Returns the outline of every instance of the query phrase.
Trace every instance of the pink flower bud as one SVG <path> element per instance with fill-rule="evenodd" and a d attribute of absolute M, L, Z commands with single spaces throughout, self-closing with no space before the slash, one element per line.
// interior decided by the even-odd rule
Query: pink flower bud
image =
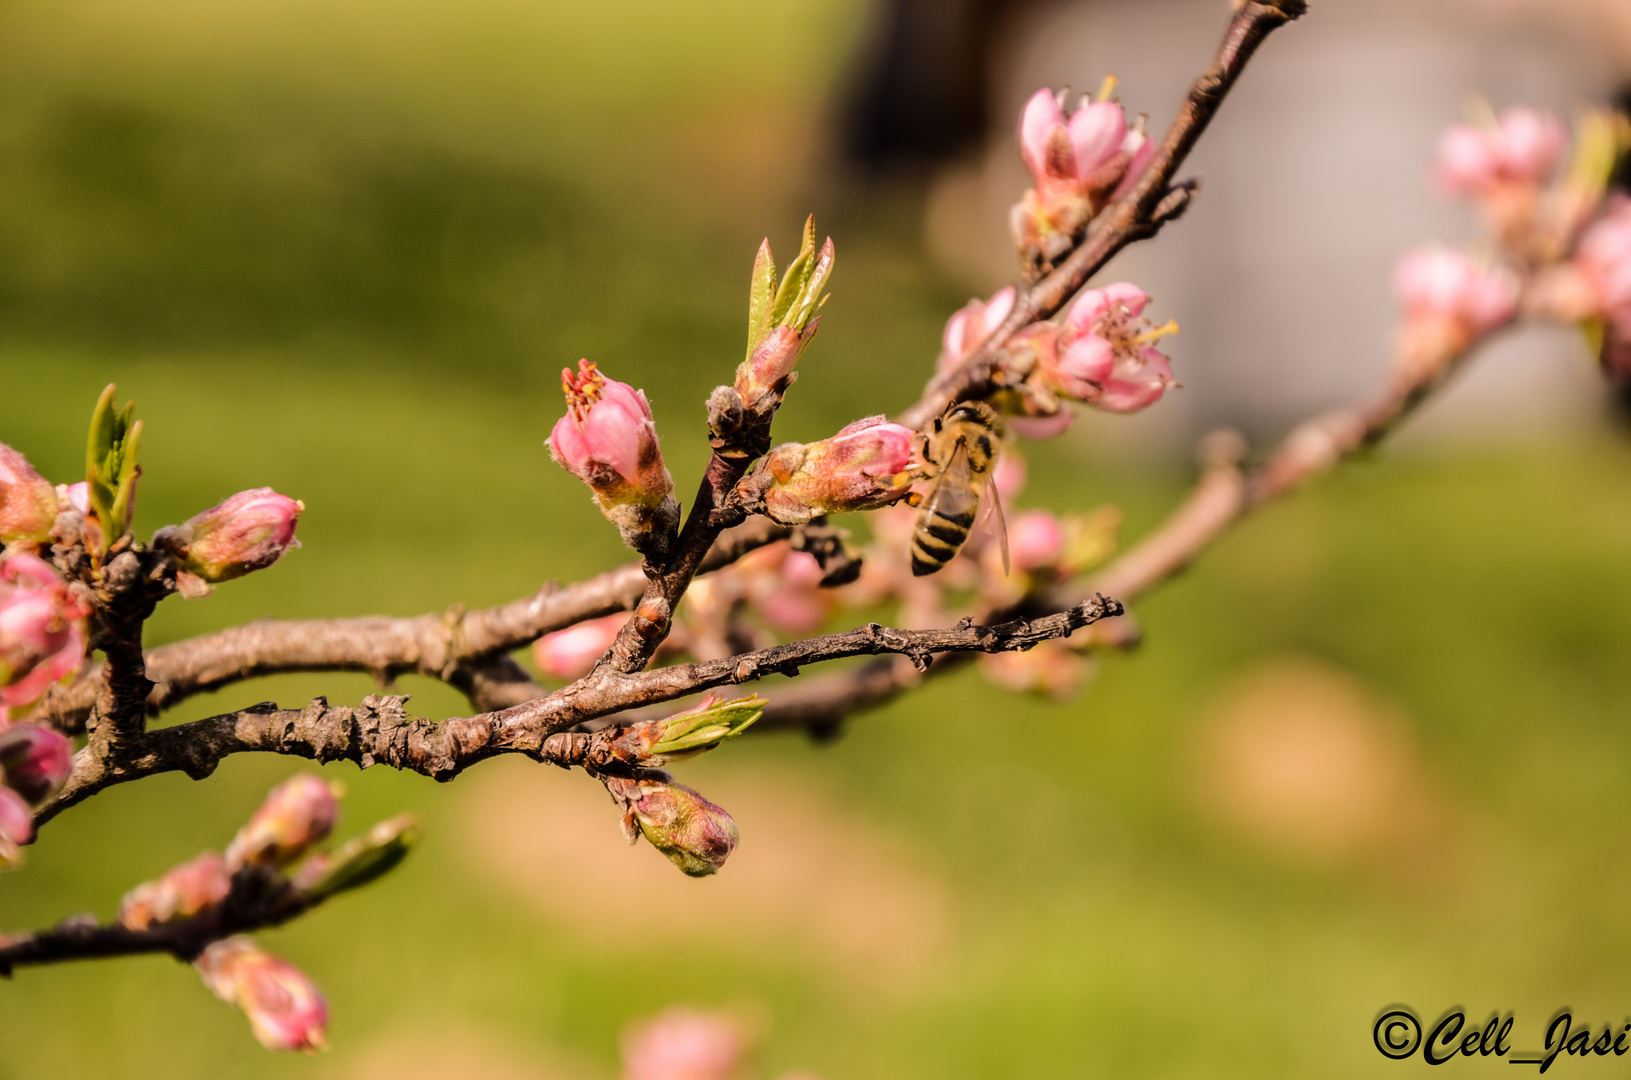
<path fill-rule="evenodd" d="M 631 1027 L 622 1038 L 623 1071 L 621 1080 L 732 1080 L 741 1068 L 747 1047 L 747 1041 L 741 1027 L 724 1016 L 682 1008 L 673 1008 L 648 1021 Z"/>
<path fill-rule="evenodd" d="M 1501 184 L 1541 184 L 1549 178 L 1561 160 L 1567 146 L 1567 132 L 1561 120 L 1552 113 L 1516 105 L 1505 110 L 1493 126 L 1454 125 L 1440 136 L 1436 169 L 1440 185 L 1453 194 L 1488 195 Z"/>
<path fill-rule="evenodd" d="M 739 840 L 739 832 L 730 814 L 684 785 L 652 779 L 635 780 L 617 777 L 603 777 L 607 789 L 624 809 L 623 830 L 630 843 L 640 834 L 689 877 L 710 876 L 722 867 Z"/>
<path fill-rule="evenodd" d="M 152 925 L 184 920 L 220 903 L 231 890 L 231 875 L 222 856 L 215 852 L 206 852 L 169 870 L 157 880 L 140 884 L 123 897 L 117 913 L 118 922 L 131 929 L 142 930 Z"/>
<path fill-rule="evenodd" d="M 577 375 L 563 368 L 562 380 L 568 411 L 555 425 L 548 443 L 555 460 L 590 487 L 602 512 L 618 527 L 625 542 L 643 554 L 665 546 L 678 521 L 678 507 L 672 496 L 673 482 L 661 456 L 653 417 L 644 393 L 626 384 L 603 376 L 590 361 L 580 360 Z"/>
<path fill-rule="evenodd" d="M 943 336 L 943 345 L 936 367 L 942 373 L 956 367 L 974 353 L 1011 313 L 1015 300 L 1015 288 L 1008 286 L 998 291 L 987 301 L 972 300 L 948 319 Z"/>
<path fill-rule="evenodd" d="M 831 438 L 808 444 L 785 444 L 768 454 L 756 480 L 770 482 L 764 496 L 767 515 L 781 524 L 803 524 L 821 514 L 874 509 L 903 498 L 909 489 L 911 464 L 916 432 L 875 415 L 852 423 Z"/>
<path fill-rule="evenodd" d="M 326 1047 L 327 1004 L 315 985 L 293 965 L 262 950 L 253 940 L 240 936 L 212 943 L 193 963 L 204 983 L 217 997 L 239 1009 L 248 1018 L 256 1038 L 269 1050 L 312 1052 Z"/>
<path fill-rule="evenodd" d="M 34 470 L 21 453 L 0 442 L 0 546 L 15 544 L 34 545 L 48 540 L 58 507 L 54 486 Z"/>
<path fill-rule="evenodd" d="M 226 852 L 227 867 L 232 871 L 249 864 L 271 867 L 284 866 L 300 857 L 309 847 L 328 837 L 338 817 L 338 806 L 333 787 L 319 777 L 309 773 L 296 775 L 273 789 L 245 826 L 238 832 Z"/>
<path fill-rule="evenodd" d="M 71 484 L 57 484 L 55 491 L 59 507 L 64 508 L 69 506 L 83 514 L 90 513 L 89 492 L 89 486 L 86 480 Z"/>
<path fill-rule="evenodd" d="M 184 571 L 209 584 L 230 580 L 274 564 L 290 547 L 298 546 L 294 533 L 305 504 L 275 492 L 272 488 L 257 488 L 236 493 L 216 506 L 195 516 L 180 526 L 168 526 L 154 535 L 153 546 L 171 553 Z"/>
<path fill-rule="evenodd" d="M 627 613 L 620 612 L 599 618 L 587 620 L 543 636 L 533 644 L 533 658 L 540 672 L 552 678 L 573 681 L 586 675 L 614 641 L 629 617 Z"/>
<path fill-rule="evenodd" d="M 72 770 L 72 748 L 68 739 L 55 730 L 30 723 L 19 723 L 0 729 L 0 776 L 5 784 L 16 791 L 30 804 L 39 805 L 59 790 L 66 782 Z"/>
<path fill-rule="evenodd" d="M 1485 333 L 1510 319 L 1516 310 L 1518 287 L 1511 275 L 1500 269 L 1481 267 L 1461 252 L 1441 246 L 1429 246 L 1408 251 L 1400 260 L 1395 272 L 1395 288 L 1408 318 L 1434 317 L 1451 320 L 1471 337 Z"/>
<path fill-rule="evenodd" d="M 774 387 L 791 373 L 808 339 L 792 326 L 782 325 L 771 328 L 739 371 L 735 388 L 744 401 L 755 400 L 758 396 Z"/>
<path fill-rule="evenodd" d="M 1062 434 L 1072 426 L 1075 414 L 1067 407 L 1062 407 L 1050 415 L 1026 416 L 1015 416 L 1007 418 L 1007 423 L 1010 429 L 1020 436 L 1039 441 L 1050 439 Z"/>
<path fill-rule="evenodd" d="M 1128 128 L 1121 146 L 1121 151 L 1128 156 L 1128 165 L 1121 181 L 1110 198 L 1117 199 L 1135 187 L 1154 158 L 1158 148 L 1156 141 L 1145 131 L 1145 117 L 1141 114 Z"/>
<path fill-rule="evenodd" d="M 1167 358 L 1151 343 L 1178 329 L 1174 321 L 1152 329 L 1149 320 L 1140 317 L 1150 298 L 1134 285 L 1122 283 L 1085 291 L 1072 306 L 1055 342 L 1047 341 L 1047 327 L 1037 327 L 1032 340 L 1037 359 L 1036 376 L 1049 390 L 1115 412 L 1134 412 L 1156 402 L 1175 381 Z"/>
<path fill-rule="evenodd" d="M 21 795 L 9 787 L 0 786 L 0 868 L 14 867 L 21 862 L 20 846 L 28 842 L 33 836 L 33 815 L 31 809 Z"/>
<path fill-rule="evenodd" d="M 1066 538 L 1064 527 L 1054 515 L 1046 511 L 1034 510 L 1017 515 L 1008 526 L 1009 548 L 1012 567 L 1017 571 L 1027 573 L 1054 566 L 1064 553 Z"/>
<path fill-rule="evenodd" d="M 76 672 L 85 655 L 87 606 L 73 595 L 68 586 L 48 563 L 27 552 L 16 552 L 0 561 L 0 720 L 12 709 L 32 704 L 54 683 L 67 678 Z"/>

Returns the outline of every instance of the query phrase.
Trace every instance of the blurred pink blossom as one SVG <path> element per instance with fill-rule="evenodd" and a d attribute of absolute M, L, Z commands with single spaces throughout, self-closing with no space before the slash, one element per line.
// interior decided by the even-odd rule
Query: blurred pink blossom
<path fill-rule="evenodd" d="M 1011 564 L 1016 571 L 1030 573 L 1055 565 L 1063 554 L 1066 541 L 1065 529 L 1057 517 L 1045 510 L 1032 510 L 1016 515 L 1009 524 L 1008 531 Z"/>
<path fill-rule="evenodd" d="M 676 1007 L 626 1030 L 622 1040 L 623 1069 L 622 1080 L 731 1080 L 738 1076 L 747 1050 L 747 1038 L 738 1023 L 720 1014 Z"/>
<path fill-rule="evenodd" d="M 61 788 L 66 782 L 72 770 L 72 746 L 67 738 L 53 729 L 30 723 L 19 723 L 0 727 L 0 781 L 17 792 L 30 804 L 39 805 Z"/>
<path fill-rule="evenodd" d="M 15 709 L 32 704 L 53 684 L 76 672 L 85 655 L 87 607 L 47 562 L 28 552 L 15 552 L 0 562 L 0 723 Z"/>
<path fill-rule="evenodd" d="M 332 785 L 313 774 L 303 772 L 275 786 L 226 850 L 226 864 L 231 871 L 249 864 L 280 868 L 292 862 L 329 835 L 338 817 L 338 805 Z"/>
<path fill-rule="evenodd" d="M 1554 113 L 1515 105 L 1503 111 L 1498 120 L 1490 126 L 1459 124 L 1448 128 L 1439 139 L 1436 172 L 1440 185 L 1450 193 L 1483 195 L 1505 183 L 1540 184 L 1549 179 L 1567 149 L 1568 135 L 1563 122 Z"/>
<path fill-rule="evenodd" d="M 21 862 L 20 846 L 27 843 L 33 837 L 33 812 L 22 796 L 9 787 L 0 786 L 0 868 L 14 867 Z"/>
<path fill-rule="evenodd" d="M 1014 287 L 1009 286 L 1000 290 L 986 301 L 972 300 L 947 320 L 943 336 L 942 349 L 936 363 L 936 370 L 943 373 L 956 367 L 975 352 L 1002 323 L 1012 311 L 1016 296 Z"/>
<path fill-rule="evenodd" d="M 142 930 L 153 924 L 188 918 L 224 900 L 230 891 L 231 875 L 221 853 L 206 852 L 173 868 L 156 880 L 138 885 L 122 898 L 116 919 L 130 929 Z"/>
<path fill-rule="evenodd" d="M 249 1020 L 255 1037 L 270 1050 L 311 1052 L 325 1048 L 328 1011 L 324 998 L 309 978 L 289 963 L 265 951 L 248 938 L 240 936 L 214 942 L 193 963 L 204 983 L 216 996 L 241 1010 Z"/>
<path fill-rule="evenodd" d="M 629 617 L 624 611 L 584 621 L 543 636 L 533 644 L 533 658 L 540 672 L 552 678 L 573 681 L 586 675 L 610 646 Z"/>

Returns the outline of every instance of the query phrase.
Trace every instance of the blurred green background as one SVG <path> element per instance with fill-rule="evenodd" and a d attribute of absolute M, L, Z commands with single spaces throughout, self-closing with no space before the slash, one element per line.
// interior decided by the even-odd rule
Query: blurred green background
<path fill-rule="evenodd" d="M 343 766 L 349 828 L 410 808 L 427 821 L 423 848 L 386 882 L 265 937 L 327 990 L 334 1051 L 314 1059 L 270 1055 L 183 965 L 153 958 L 23 971 L 0 987 L 0 1077 L 398 1076 L 609 1077 L 624 1024 L 675 1003 L 727 1008 L 759 1028 L 763 1075 L 798 1067 L 823 1077 L 1352 1076 L 1419 1067 L 1380 1060 L 1369 1027 L 1384 1004 L 1516 1011 L 1522 1048 L 1561 1004 L 1600 1026 L 1631 1010 L 1631 934 L 1622 913 L 1631 829 L 1631 445 L 1608 424 L 1539 442 L 1387 451 L 1250 522 L 1137 611 L 1148 641 L 1135 655 L 1107 658 L 1089 692 L 1067 705 L 1006 695 L 968 670 L 854 723 L 830 746 L 791 737 L 750 738 L 681 771 L 738 816 L 744 844 L 719 879 L 685 882 L 647 848 L 623 849 L 610 803 L 583 776 L 498 761 L 452 784 Z M 138 527 L 145 534 L 247 486 L 269 485 L 307 501 L 300 552 L 202 602 L 167 602 L 149 627 L 155 644 L 260 616 L 405 613 L 498 602 L 626 557 L 577 484 L 549 462 L 542 441 L 559 412 L 558 369 L 582 355 L 649 391 L 680 488 L 690 491 L 704 454 L 700 402 L 738 359 L 747 269 L 762 234 L 788 256 L 809 209 L 840 250 L 829 314 L 777 430 L 798 439 L 909 401 L 933 358 L 943 317 L 967 297 L 923 256 L 912 190 L 832 180 L 821 136 L 830 93 L 864 17 L 859 0 L 609 0 L 603 3 L 19 0 L 0 9 L 0 432 L 54 480 L 74 479 L 95 393 L 114 380 L 148 423 Z M 0 879 L 0 927 L 26 928 L 83 910 L 107 916 L 128 886 L 227 838 L 292 761 L 239 758 L 202 783 L 172 776 L 107 792 L 49 826 L 23 870 Z M 1135 537 L 1184 489 L 1187 469 L 1130 462 L 1070 439 L 1035 448 L 1025 504 L 1071 510 L 1118 502 Z M 282 677 L 186 704 L 177 721 L 265 699 L 355 701 L 372 688 L 361 676 Z M 416 710 L 452 716 L 462 702 L 444 687 L 408 678 Z"/>

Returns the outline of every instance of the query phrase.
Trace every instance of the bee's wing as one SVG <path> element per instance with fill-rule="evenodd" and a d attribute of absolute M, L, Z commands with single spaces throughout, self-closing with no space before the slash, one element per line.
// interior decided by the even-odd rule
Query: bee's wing
<path fill-rule="evenodd" d="M 1002 562 L 1005 576 L 1011 576 L 1010 552 L 1006 524 L 999 491 L 993 479 L 988 478 L 985 488 L 985 493 L 988 497 L 990 524 L 997 536 L 1002 557 Z"/>

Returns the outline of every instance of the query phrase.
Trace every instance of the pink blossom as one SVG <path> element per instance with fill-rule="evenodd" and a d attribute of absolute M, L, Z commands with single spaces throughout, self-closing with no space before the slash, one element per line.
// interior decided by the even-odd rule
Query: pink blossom
<path fill-rule="evenodd" d="M 55 730 L 31 723 L 20 723 L 0 728 L 0 776 L 6 785 L 17 792 L 30 804 L 39 805 L 59 790 L 66 782 L 72 770 L 72 748 L 68 739 Z"/>
<path fill-rule="evenodd" d="M 218 997 L 244 1012 L 257 1039 L 270 1050 L 312 1052 L 326 1046 L 327 1002 L 309 978 L 289 963 L 266 952 L 248 938 L 239 936 L 212 943 L 193 963 L 204 983 Z"/>
<path fill-rule="evenodd" d="M 273 789 L 245 826 L 239 831 L 226 851 L 226 863 L 232 871 L 249 864 L 273 867 L 285 866 L 298 858 L 311 846 L 329 836 L 338 816 L 338 804 L 332 786 L 317 776 L 306 773 L 296 775 Z"/>
<path fill-rule="evenodd" d="M 0 867 L 15 866 L 20 860 L 19 847 L 33 838 L 33 813 L 28 804 L 19 793 L 6 786 L 0 786 Z"/>
<path fill-rule="evenodd" d="M 57 512 L 57 500 L 54 487 L 34 470 L 21 453 L 0 442 L 0 546 L 15 544 L 36 544 L 48 540 Z"/>
<path fill-rule="evenodd" d="M 58 484 L 55 489 L 58 502 L 60 506 L 70 506 L 82 514 L 90 514 L 88 481 L 81 481 L 72 484 Z"/>
<path fill-rule="evenodd" d="M 231 888 L 231 876 L 223 856 L 215 852 L 206 852 L 171 869 L 155 881 L 142 883 L 125 895 L 120 904 L 117 916 L 119 922 L 130 929 L 141 930 L 153 925 L 189 918 L 225 900 Z"/>
<path fill-rule="evenodd" d="M 736 1023 L 721 1015 L 683 1008 L 673 1008 L 646 1022 L 632 1027 L 625 1032 L 622 1042 L 624 1066 L 622 1080 L 731 1080 L 739 1073 L 747 1047 L 744 1033 Z"/>
<path fill-rule="evenodd" d="M 981 670 L 992 682 L 1009 690 L 1039 694 L 1057 699 L 1067 699 L 1079 690 L 1087 674 L 1086 663 L 1063 642 L 1051 639 L 1029 650 L 982 655 L 979 659 Z"/>
<path fill-rule="evenodd" d="M 773 450 L 764 460 L 760 475 L 743 482 L 769 481 L 764 496 L 767 514 L 782 524 L 804 524 L 817 515 L 876 508 L 903 498 L 909 489 L 911 462 L 917 434 L 911 429 L 888 421 L 881 415 L 853 422 L 831 438 L 808 444 L 786 444 Z"/>
<path fill-rule="evenodd" d="M 954 368 L 974 353 L 1011 313 L 1016 297 L 1015 288 L 1008 286 L 998 291 L 987 301 L 973 300 L 951 316 L 945 326 L 942 349 L 937 362 L 937 371 L 944 372 Z"/>
<path fill-rule="evenodd" d="M 1516 105 L 1505 110 L 1493 126 L 1453 125 L 1440 136 L 1436 169 L 1440 185 L 1451 193 L 1483 195 L 1506 183 L 1539 184 L 1547 180 L 1556 168 L 1567 148 L 1567 132 L 1561 120 L 1551 112 Z"/>
<path fill-rule="evenodd" d="M 1066 542 L 1065 528 L 1054 515 L 1046 511 L 1034 510 L 1019 514 L 1009 523 L 1008 532 L 1011 563 L 1015 570 L 1028 573 L 1056 565 L 1063 554 Z"/>
<path fill-rule="evenodd" d="M 555 425 L 547 443 L 555 460 L 589 486 L 602 513 L 618 527 L 624 542 L 649 557 L 664 551 L 678 523 L 678 507 L 672 496 L 673 480 L 663 462 L 652 412 L 643 392 L 601 374 L 592 362 L 580 359 L 578 374 L 563 368 L 562 381 L 568 411 Z"/>
<path fill-rule="evenodd" d="M 1134 412 L 1156 402 L 1175 381 L 1167 358 L 1151 343 L 1177 330 L 1175 322 L 1151 330 L 1149 321 L 1140 317 L 1150 297 L 1132 284 L 1121 283 L 1085 291 L 1072 306 L 1054 343 L 1046 339 L 1047 328 L 1039 328 L 1036 343 L 1038 378 L 1052 391 L 1115 412 Z"/>
<path fill-rule="evenodd" d="M 584 677 L 611 645 L 629 618 L 627 613 L 620 612 L 598 618 L 587 620 L 545 635 L 533 644 L 533 658 L 540 672 L 550 677 L 570 681 Z"/>
<path fill-rule="evenodd" d="M 305 504 L 264 487 L 238 492 L 215 506 L 196 515 L 182 525 L 163 528 L 154 537 L 153 546 L 173 554 L 183 570 L 208 583 L 224 582 L 272 565 L 290 548 L 298 545 L 294 534 Z"/>
<path fill-rule="evenodd" d="M 1067 407 L 1062 407 L 1050 415 L 1028 416 L 1016 416 L 1007 418 L 1008 427 L 1017 434 L 1023 437 L 1039 441 L 1050 439 L 1062 434 L 1072 426 L 1075 414 Z"/>
<path fill-rule="evenodd" d="M 11 710 L 32 704 L 53 684 L 76 673 L 85 655 L 87 606 L 75 596 L 51 566 L 33 554 L 17 551 L 0 562 L 0 720 Z"/>
<path fill-rule="evenodd" d="M 1409 318 L 1433 317 L 1451 320 L 1472 336 L 1483 334 L 1509 320 L 1517 309 L 1518 285 L 1511 275 L 1500 269 L 1481 267 L 1463 253 L 1440 245 L 1414 249 L 1401 257 L 1395 272 L 1395 289 Z"/>
<path fill-rule="evenodd" d="M 1061 255 L 1093 216 L 1108 203 L 1134 186 L 1154 156 L 1156 147 L 1143 130 L 1143 117 L 1130 126 L 1120 105 L 1112 101 L 1096 101 L 1084 96 L 1074 114 L 1067 118 L 1057 98 L 1045 88 L 1036 92 L 1026 103 L 1019 126 L 1020 153 L 1036 184 L 1011 211 L 1012 226 L 1023 256 L 1034 265 L 1047 264 Z"/>
<path fill-rule="evenodd" d="M 1573 260 L 1592 287 L 1602 316 L 1626 327 L 1627 336 L 1631 336 L 1631 197 L 1616 193 L 1610 200 L 1602 216 L 1583 232 Z"/>
<path fill-rule="evenodd" d="M 755 607 L 768 623 L 785 633 L 797 635 L 810 633 L 826 618 L 832 602 L 831 592 L 819 587 L 824 574 L 817 560 L 809 552 L 788 550 L 775 574 L 767 579 L 773 586 L 755 600 Z"/>

